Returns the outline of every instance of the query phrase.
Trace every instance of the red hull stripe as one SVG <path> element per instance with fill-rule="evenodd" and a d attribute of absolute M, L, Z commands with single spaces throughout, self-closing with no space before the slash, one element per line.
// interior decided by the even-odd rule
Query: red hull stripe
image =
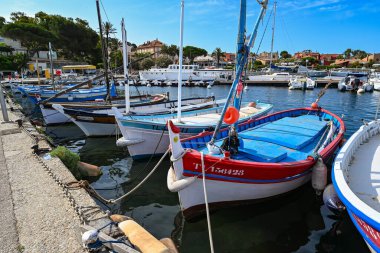
<path fill-rule="evenodd" d="M 380 232 L 375 229 L 357 216 L 354 213 L 350 212 L 349 213 L 359 231 L 367 242 L 377 251 L 375 252 L 379 252 L 380 248 Z"/>
<path fill-rule="evenodd" d="M 284 182 L 291 181 L 305 176 L 311 173 L 311 169 L 303 173 L 289 177 L 284 178 L 280 179 L 269 179 L 265 180 L 255 179 L 249 179 L 232 177 L 219 175 L 209 174 L 206 173 L 206 178 L 209 179 L 216 179 L 220 181 L 224 181 L 238 183 L 245 183 L 264 184 L 279 183 Z M 202 173 L 185 170 L 184 175 L 189 177 L 202 175 Z"/>

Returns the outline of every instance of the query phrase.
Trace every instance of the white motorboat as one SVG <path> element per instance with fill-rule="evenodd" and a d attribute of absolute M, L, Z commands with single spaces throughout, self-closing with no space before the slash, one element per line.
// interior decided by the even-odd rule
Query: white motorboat
<path fill-rule="evenodd" d="M 310 90 L 314 89 L 315 85 L 315 81 L 310 78 L 294 77 L 296 78 L 292 78 L 289 82 L 289 90 L 298 90 L 296 89 L 302 90 L 306 90 L 306 89 Z"/>
<path fill-rule="evenodd" d="M 380 91 L 380 73 L 376 72 L 374 73 L 373 73 L 369 79 L 369 84 L 373 85 L 374 89 L 375 90 Z"/>
<path fill-rule="evenodd" d="M 287 72 L 277 72 L 279 73 L 275 73 L 264 75 L 260 75 L 248 76 L 248 78 L 250 81 L 261 82 L 280 81 L 285 82 L 285 83 L 289 82 L 291 78 L 295 78 Z"/>
<path fill-rule="evenodd" d="M 183 65 L 181 68 L 183 73 L 182 76 L 182 81 L 207 81 L 219 79 L 223 76 L 229 76 L 231 71 L 222 69 L 200 69 L 198 65 Z M 177 80 L 177 77 L 179 69 L 179 65 L 173 64 L 165 68 L 152 68 L 148 70 L 139 71 L 140 80 L 157 81 L 172 81 Z"/>

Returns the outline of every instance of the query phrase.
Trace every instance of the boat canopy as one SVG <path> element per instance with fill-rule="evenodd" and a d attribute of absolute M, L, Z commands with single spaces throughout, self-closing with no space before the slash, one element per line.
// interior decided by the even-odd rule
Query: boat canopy
<path fill-rule="evenodd" d="M 62 67 L 63 70 L 92 70 L 96 69 L 96 66 L 92 65 L 67 65 Z"/>

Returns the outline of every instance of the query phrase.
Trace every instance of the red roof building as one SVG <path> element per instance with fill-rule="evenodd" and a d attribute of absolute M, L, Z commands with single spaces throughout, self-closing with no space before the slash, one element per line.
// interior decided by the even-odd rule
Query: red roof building
<path fill-rule="evenodd" d="M 335 62 L 341 54 L 320 54 L 320 61 L 321 65 L 328 66 L 333 63 L 335 63 Z"/>

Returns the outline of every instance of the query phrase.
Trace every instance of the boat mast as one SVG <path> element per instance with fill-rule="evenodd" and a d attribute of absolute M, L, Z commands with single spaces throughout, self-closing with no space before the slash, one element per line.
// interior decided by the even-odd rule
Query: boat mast
<path fill-rule="evenodd" d="M 272 68 L 273 57 L 273 53 L 274 39 L 275 31 L 276 15 L 276 7 L 277 3 L 275 0 L 274 5 L 274 14 L 273 18 L 272 33 L 271 45 L 270 60 L 270 64 L 269 69 L 270 73 L 272 70 L 271 66 Z"/>
<path fill-rule="evenodd" d="M 49 42 L 49 51 L 50 67 L 51 77 L 53 88 L 53 90 L 55 90 L 54 77 L 53 62 L 52 49 L 51 42 Z"/>
<path fill-rule="evenodd" d="M 97 13 L 99 26 L 100 38 L 102 50 L 102 55 L 105 72 L 105 78 L 107 89 L 107 95 L 106 100 L 109 101 L 110 97 L 110 88 L 108 74 L 108 62 L 106 58 L 106 50 L 105 45 L 103 39 L 103 31 L 102 26 L 103 28 L 102 21 L 100 12 L 99 1 L 100 0 L 96 0 Z"/>
<path fill-rule="evenodd" d="M 125 113 L 128 114 L 130 109 L 129 89 L 129 85 L 128 66 L 128 59 L 127 40 L 127 33 L 125 28 L 124 17 L 121 22 L 122 34 L 122 40 L 123 60 L 123 72 L 125 80 Z"/>
<path fill-rule="evenodd" d="M 184 0 L 181 0 L 181 8 L 180 27 L 180 39 L 179 58 L 179 63 L 178 82 L 178 95 L 177 102 L 178 100 L 177 107 L 177 114 L 178 122 L 181 122 L 181 103 L 182 75 L 183 52 L 183 40 L 184 12 Z"/>
<path fill-rule="evenodd" d="M 243 57 L 239 63 L 238 62 L 238 67 L 236 72 L 236 76 L 230 89 L 229 93 L 227 97 L 227 100 L 223 108 L 221 115 L 221 117 L 218 122 L 212 137 L 209 143 L 208 144 L 208 148 L 211 150 L 217 135 L 221 127 L 223 120 L 225 114 L 232 96 L 236 91 L 237 86 L 240 79 L 249 54 L 250 50 L 254 44 L 257 34 L 258 27 L 260 23 L 264 16 L 267 5 L 269 0 L 264 0 L 258 3 L 262 6 L 260 13 L 256 22 L 251 36 L 247 44 L 244 44 L 244 52 Z M 244 1 L 246 0 L 242 0 L 240 1 Z"/>
<path fill-rule="evenodd" d="M 235 73 L 237 73 L 238 68 L 239 64 L 244 56 L 244 51 L 245 47 L 244 43 L 245 43 L 246 23 L 246 0 L 241 0 L 240 5 L 240 16 L 238 29 L 237 44 L 237 49 L 236 54 L 237 56 L 235 62 Z M 236 94 L 234 101 L 234 107 L 238 109 L 239 111 L 240 105 L 241 94 Z"/>

